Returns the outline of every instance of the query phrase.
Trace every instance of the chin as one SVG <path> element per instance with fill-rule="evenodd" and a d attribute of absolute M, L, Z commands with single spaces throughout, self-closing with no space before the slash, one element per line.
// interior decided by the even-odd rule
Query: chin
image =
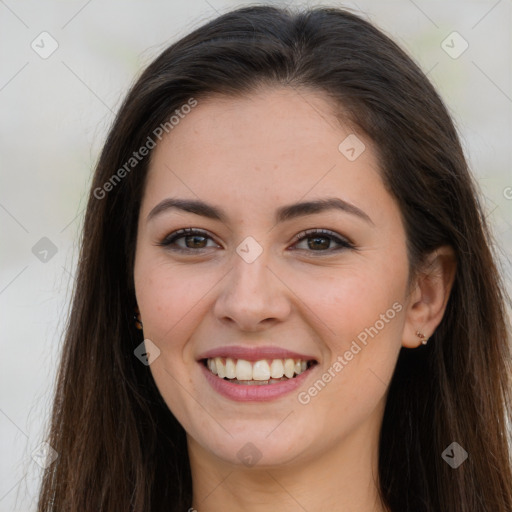
<path fill-rule="evenodd" d="M 237 424 L 237 433 L 227 425 L 225 425 L 226 431 L 217 432 L 217 436 L 212 436 L 212 432 L 202 432 L 194 436 L 194 443 L 201 445 L 201 450 L 207 452 L 226 463 L 249 468 L 258 469 L 269 468 L 291 464 L 298 458 L 306 457 L 307 450 L 310 445 L 304 438 L 304 434 L 298 435 L 301 429 L 294 428 L 289 431 L 278 432 L 280 427 L 278 422 L 273 421 L 261 426 L 255 431 L 254 426 L 245 428 Z"/>

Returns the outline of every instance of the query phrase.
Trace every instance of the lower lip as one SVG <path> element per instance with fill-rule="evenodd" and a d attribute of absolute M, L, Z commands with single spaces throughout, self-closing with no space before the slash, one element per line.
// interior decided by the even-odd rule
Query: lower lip
<path fill-rule="evenodd" d="M 313 367 L 309 368 L 298 376 L 285 381 L 281 381 L 276 383 L 263 385 L 252 385 L 236 384 L 220 378 L 215 375 L 200 362 L 204 375 L 212 387 L 220 394 L 232 400 L 243 402 L 250 401 L 267 401 L 275 399 L 285 395 L 297 389 L 308 377 Z"/>

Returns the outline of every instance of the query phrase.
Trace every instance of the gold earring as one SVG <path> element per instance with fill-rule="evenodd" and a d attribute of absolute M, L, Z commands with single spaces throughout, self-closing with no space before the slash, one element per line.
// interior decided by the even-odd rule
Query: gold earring
<path fill-rule="evenodd" d="M 429 338 L 424 335 L 423 333 L 418 330 L 417 332 L 416 330 L 416 334 L 420 339 L 422 344 L 425 345 L 427 344 Z"/>
<path fill-rule="evenodd" d="M 135 311 L 134 318 L 136 328 L 140 330 L 143 329 L 143 325 L 140 319 L 140 312 L 138 307 L 135 307 L 134 310 Z"/>

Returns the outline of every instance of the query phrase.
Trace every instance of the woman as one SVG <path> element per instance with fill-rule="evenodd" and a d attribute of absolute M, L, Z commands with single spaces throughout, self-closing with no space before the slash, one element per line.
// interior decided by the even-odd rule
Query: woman
<path fill-rule="evenodd" d="M 110 132 L 96 170 L 87 209 L 73 304 L 68 324 L 48 442 L 60 456 L 45 472 L 38 510 L 166 511 L 307 510 L 506 512 L 512 510 L 512 484 L 508 423 L 510 419 L 510 358 L 503 289 L 491 252 L 488 230 L 454 126 L 440 98 L 422 72 L 389 38 L 360 17 L 336 8 L 317 8 L 299 13 L 261 6 L 236 10 L 211 21 L 168 48 L 146 69 L 126 98 Z"/>

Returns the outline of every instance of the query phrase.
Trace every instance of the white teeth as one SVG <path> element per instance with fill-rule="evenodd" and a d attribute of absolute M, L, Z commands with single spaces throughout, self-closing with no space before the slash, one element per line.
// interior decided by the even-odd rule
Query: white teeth
<path fill-rule="evenodd" d="M 268 360 L 264 359 L 254 362 L 240 359 L 216 357 L 212 359 L 207 359 L 207 366 L 209 370 L 220 378 L 226 378 L 231 380 L 244 381 L 252 381 L 252 383 L 267 381 L 274 379 L 278 380 L 285 378 L 291 379 L 295 375 L 299 375 L 308 369 L 308 363 L 304 360 L 295 360 L 291 358 Z"/>
<path fill-rule="evenodd" d="M 295 372 L 295 364 L 293 359 L 286 359 L 284 362 L 284 375 L 289 378 L 292 378 Z"/>
<path fill-rule="evenodd" d="M 216 357 L 218 358 L 215 358 L 215 362 L 218 376 L 221 378 L 222 378 L 226 377 L 225 366 L 220 357 Z"/>
<path fill-rule="evenodd" d="M 245 360 L 239 359 L 236 364 L 236 380 L 253 380 L 253 368 L 250 362 Z"/>
<path fill-rule="evenodd" d="M 261 360 L 254 363 L 252 369 L 252 380 L 260 380 L 258 381 L 268 380 L 270 377 L 270 366 L 266 360 Z"/>
<path fill-rule="evenodd" d="M 226 376 L 228 379 L 232 379 L 236 378 L 236 368 L 235 361 L 231 358 L 226 358 L 225 370 Z"/>
<path fill-rule="evenodd" d="M 281 378 L 283 377 L 284 373 L 284 368 L 283 361 L 280 359 L 277 359 L 273 360 L 270 366 L 270 373 L 271 377 L 276 379 Z"/>
<path fill-rule="evenodd" d="M 214 359 L 208 359 L 208 367 L 212 373 L 216 375 L 217 373 L 216 363 Z"/>

